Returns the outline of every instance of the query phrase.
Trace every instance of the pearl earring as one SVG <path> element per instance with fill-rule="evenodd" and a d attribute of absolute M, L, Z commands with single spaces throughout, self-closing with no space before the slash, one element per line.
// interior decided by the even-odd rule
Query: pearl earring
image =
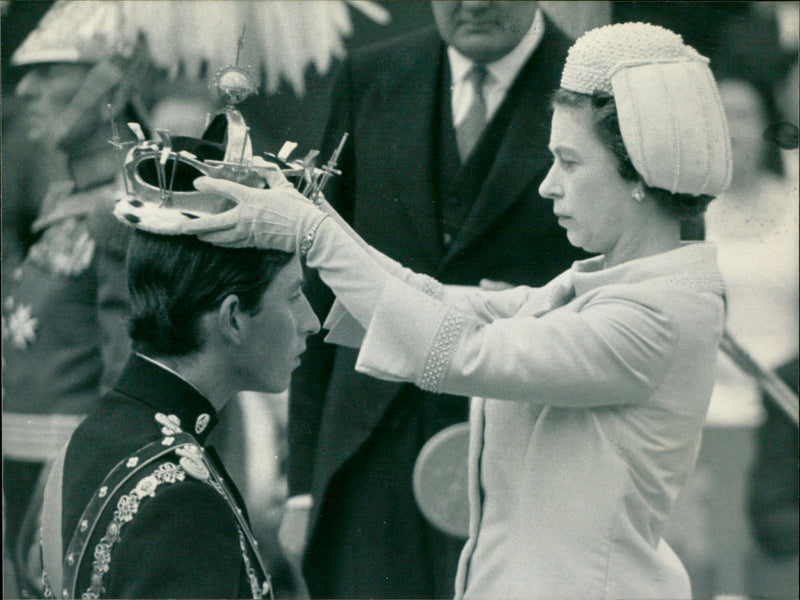
<path fill-rule="evenodd" d="M 641 186 L 637 185 L 633 190 L 631 195 L 634 200 L 638 202 L 642 202 L 643 201 L 645 196 L 644 191 Z"/>

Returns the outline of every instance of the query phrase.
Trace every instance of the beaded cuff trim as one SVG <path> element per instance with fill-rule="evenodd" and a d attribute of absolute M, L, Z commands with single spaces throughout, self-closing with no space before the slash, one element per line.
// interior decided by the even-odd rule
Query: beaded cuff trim
<path fill-rule="evenodd" d="M 467 316 L 454 309 L 448 312 L 438 328 L 421 374 L 416 382 L 417 386 L 426 391 L 440 393 L 444 382 L 448 367 L 460 339 L 467 326 Z"/>
<path fill-rule="evenodd" d="M 421 291 L 429 296 L 439 299 L 443 296 L 443 284 L 431 277 L 426 275 L 422 275 L 422 287 Z"/>
<path fill-rule="evenodd" d="M 725 290 L 724 278 L 718 273 L 701 273 L 694 275 L 673 275 L 664 277 L 665 280 L 672 284 L 695 290 L 704 291 L 709 291 L 721 294 L 724 294 Z"/>

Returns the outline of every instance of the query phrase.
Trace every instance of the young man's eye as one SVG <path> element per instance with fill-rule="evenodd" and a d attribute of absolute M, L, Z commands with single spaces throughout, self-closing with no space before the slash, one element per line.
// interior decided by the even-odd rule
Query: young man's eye
<path fill-rule="evenodd" d="M 559 161 L 561 165 L 565 170 L 569 170 L 573 168 L 577 165 L 577 161 L 565 158 L 560 158 Z"/>

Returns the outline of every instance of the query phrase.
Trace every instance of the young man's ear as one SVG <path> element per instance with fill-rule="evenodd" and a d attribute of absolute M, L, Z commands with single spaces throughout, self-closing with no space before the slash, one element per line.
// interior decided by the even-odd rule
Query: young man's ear
<path fill-rule="evenodd" d="M 243 314 L 240 308 L 240 301 L 236 295 L 229 295 L 224 299 L 219 308 L 217 314 L 217 322 L 221 336 L 235 344 L 240 344 L 242 341 L 244 322 L 242 318 Z"/>

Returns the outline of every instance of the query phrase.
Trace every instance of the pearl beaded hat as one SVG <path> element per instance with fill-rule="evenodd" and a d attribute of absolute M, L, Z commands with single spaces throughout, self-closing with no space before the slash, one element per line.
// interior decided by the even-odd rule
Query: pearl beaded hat
<path fill-rule="evenodd" d="M 600 27 L 585 33 L 570 48 L 561 79 L 561 89 L 584 94 L 602 93 L 614 96 L 621 134 L 632 163 L 647 185 L 678 193 L 716 196 L 729 185 L 732 170 L 730 140 L 723 107 L 707 59 L 685 44 L 680 36 L 662 27 L 643 23 L 624 23 Z"/>

